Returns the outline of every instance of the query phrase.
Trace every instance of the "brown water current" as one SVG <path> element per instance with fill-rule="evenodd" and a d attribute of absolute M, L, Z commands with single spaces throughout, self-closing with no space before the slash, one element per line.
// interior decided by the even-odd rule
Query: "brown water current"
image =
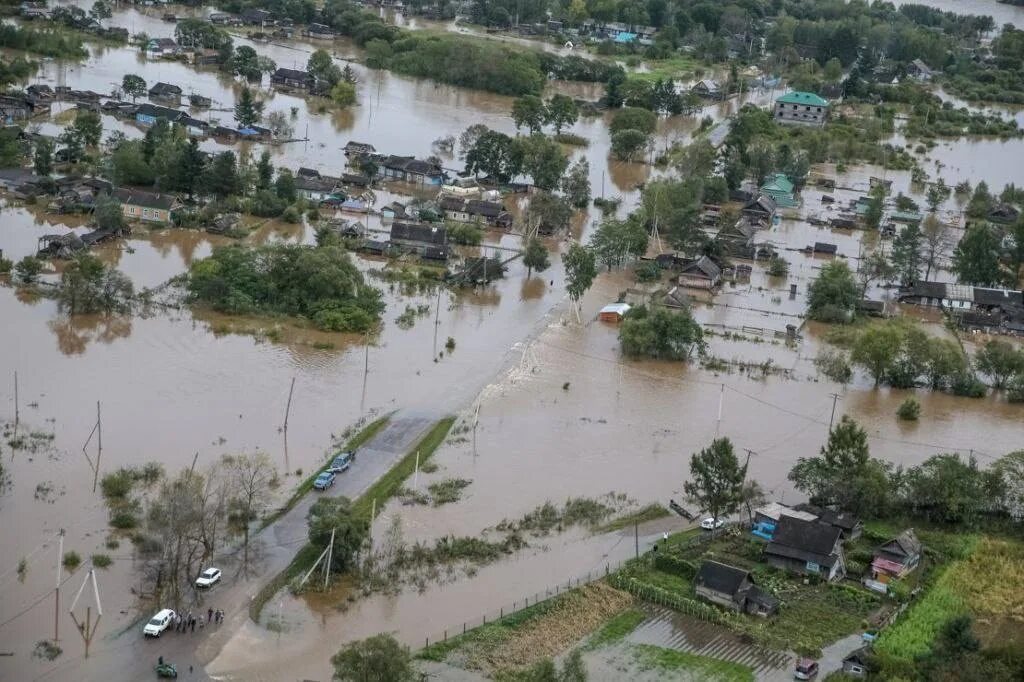
<path fill-rule="evenodd" d="M 846 389 L 819 378 L 811 362 L 823 344 L 821 328 L 807 324 L 798 342 L 787 345 L 770 333 L 801 322 L 807 287 L 824 261 L 789 250 L 790 277 L 775 281 L 756 263 L 750 283 L 727 288 L 711 302 L 696 296 L 695 316 L 718 330 L 765 329 L 740 340 L 710 339 L 716 357 L 784 367 L 789 377 L 750 378 L 746 372 L 716 373 L 677 363 L 621 361 L 615 327 L 594 321 L 596 311 L 634 283 L 626 272 L 602 274 L 584 301 L 581 326 L 568 313 L 560 262 L 530 280 L 515 261 L 506 278 L 483 291 L 441 292 L 435 345 L 434 294 L 406 296 L 387 290 L 383 330 L 366 351 L 361 339 L 293 327 L 279 321 L 227 318 L 213 313 L 155 309 L 141 316 L 65 318 L 52 300 L 0 286 L 0 423 L 15 420 L 13 372 L 18 372 L 19 434 L 35 434 L 33 450 L 0 446 L 10 484 L 0 499 L 0 651 L 0 679 L 116 679 L 126 663 L 160 649 L 141 649 L 132 590 L 142 588 L 130 543 L 106 550 L 107 515 L 82 448 L 103 405 L 103 471 L 158 460 L 172 473 L 197 461 L 202 467 L 227 452 L 267 450 L 283 472 L 308 471 L 323 459 L 332 437 L 363 416 L 406 407 L 467 415 L 480 405 L 476 453 L 469 442 L 446 443 L 435 455 L 440 471 L 421 476 L 420 485 L 451 476 L 473 480 L 460 502 L 436 508 L 387 505 L 374 530 L 376 538 L 397 513 L 407 541 L 430 540 L 446 534 L 473 535 L 544 503 L 617 491 L 643 504 L 680 496 L 688 455 L 719 434 L 752 451 L 751 474 L 779 499 L 797 499 L 785 476 L 796 457 L 815 454 L 827 434 L 833 391 L 840 394 L 837 412 L 856 417 L 868 428 L 874 455 L 908 466 L 940 451 L 974 452 L 983 463 L 1021 445 L 1021 410 L 998 397 L 969 400 L 921 391 L 921 424 L 905 425 L 893 415 L 908 391 L 874 390 L 862 376 Z M 282 636 L 251 623 L 232 623 L 199 648 L 198 659 L 214 674 L 240 680 L 327 679 L 329 657 L 342 642 L 386 630 L 414 645 L 553 586 L 627 559 L 634 549 L 629 534 L 592 535 L 579 530 L 538 540 L 512 558 L 440 585 L 357 601 L 343 614 L 322 599 L 284 597 L 276 605 L 290 629 Z M 342 171 L 341 148 L 349 138 L 372 143 L 383 153 L 430 155 L 432 141 L 480 122 L 511 134 L 510 99 L 356 67 L 360 80 L 360 105 L 349 111 L 318 114 L 304 99 L 264 89 L 269 111 L 299 109 L 293 121 L 299 142 L 270 147 L 277 165 Z M 34 643 L 51 636 L 58 528 L 66 529 L 65 550 L 111 553 L 116 562 L 98 575 L 105 609 L 100 639 L 88 664 L 66 615 L 60 624 L 64 655 L 54 664 L 30 657 Z M 230 109 L 239 85 L 218 72 L 144 59 L 132 48 L 96 48 L 84 64 L 44 61 L 39 80 L 109 93 L 126 72 L 178 83 Z M 138 288 L 159 286 L 227 240 L 193 231 L 144 229 L 123 242 L 103 246 L 97 254 L 129 275 Z M 1020 141 L 964 140 L 943 143 L 930 153 L 946 182 L 986 179 L 993 188 L 1021 182 Z M 622 214 L 634 206 L 650 166 L 609 161 L 607 125 L 598 118 L 581 120 L 572 131 L 589 138 L 590 146 L 573 152 L 589 160 L 593 194 L 623 197 Z M 85 230 L 80 221 L 7 204 L 0 209 L 0 250 L 15 260 L 34 252 L 40 235 Z M 767 236 L 781 250 L 829 240 L 851 261 L 878 241 L 874 235 L 815 228 L 802 219 L 785 218 Z M 870 175 L 893 178 L 895 191 L 913 194 L 908 175 L 868 168 L 814 170 L 837 179 L 841 202 L 866 190 Z M 174 32 L 156 9 L 118 11 L 111 23 L 160 37 Z M 311 227 L 268 222 L 247 240 L 312 243 Z M 255 45 L 283 66 L 303 66 L 314 45 Z M 699 121 L 683 117 L 660 122 L 657 148 L 692 135 Z M 406 304 L 432 306 L 408 331 L 393 324 Z M 818 190 L 807 189 L 799 217 L 827 217 Z M 104 128 L 139 137 L 142 129 L 104 115 Z M 281 429 L 291 379 L 296 380 L 286 445 Z M 591 85 L 553 84 L 578 96 L 596 96 Z M 65 578 L 64 600 L 82 583 L 82 569 Z M 702 113 L 721 119 L 738 106 L 730 101 Z M 278 331 L 280 342 L 261 335 L 225 333 L 230 329 Z M 492 234 L 487 243 L 515 247 L 518 236 Z M 577 222 L 573 234 L 587 238 L 594 215 Z M 437 357 L 449 335 L 456 340 L 456 351 Z M 338 55 L 358 56 L 358 50 L 338 41 Z M 382 189 L 380 204 L 402 196 Z M 756 102 L 770 101 L 771 92 L 755 92 Z M 24 556 L 28 570 L 20 578 L 16 567 Z M 357 259 L 364 271 L 382 263 Z M 232 148 L 204 140 L 210 151 Z M 301 478 L 287 476 L 284 493 Z M 954 198 L 942 210 L 959 210 Z"/>

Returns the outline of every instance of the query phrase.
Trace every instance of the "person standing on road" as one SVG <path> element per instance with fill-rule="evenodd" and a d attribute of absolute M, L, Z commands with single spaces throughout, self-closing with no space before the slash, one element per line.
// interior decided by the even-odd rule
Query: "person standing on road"
<path fill-rule="evenodd" d="M 196 621 L 194 617 L 193 616 L 190 620 L 190 624 L 191 632 L 194 633 L 195 629 Z"/>
<path fill-rule="evenodd" d="M 213 610 L 212 608 L 208 608 L 207 618 L 207 622 L 213 622 Z"/>

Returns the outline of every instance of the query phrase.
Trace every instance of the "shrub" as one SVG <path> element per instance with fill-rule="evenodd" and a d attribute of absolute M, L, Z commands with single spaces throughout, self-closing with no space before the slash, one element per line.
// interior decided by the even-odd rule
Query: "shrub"
<path fill-rule="evenodd" d="M 5 258 L 0 257 L 0 275 L 6 275 L 10 274 L 13 268 L 13 261 Z"/>
<path fill-rule="evenodd" d="M 135 529 L 138 525 L 138 520 L 132 511 L 122 509 L 113 513 L 110 518 L 109 523 L 111 527 L 121 530 Z"/>
<path fill-rule="evenodd" d="M 778 256 L 772 256 L 768 268 L 768 275 L 775 277 L 782 277 L 788 275 L 789 269 L 789 265 L 786 260 Z"/>
<path fill-rule="evenodd" d="M 91 558 L 92 563 L 96 568 L 106 569 L 114 563 L 111 557 L 105 554 L 93 554 Z"/>
<path fill-rule="evenodd" d="M 659 280 L 661 276 L 661 270 L 655 261 L 644 261 L 635 270 L 635 277 L 637 282 L 654 282 Z"/>
<path fill-rule="evenodd" d="M 829 379 L 841 384 L 846 384 L 852 379 L 852 369 L 848 360 L 845 354 L 826 349 L 821 351 L 814 361 L 816 368 Z"/>
<path fill-rule="evenodd" d="M 446 350 L 450 353 L 452 351 L 456 348 L 456 340 L 452 337 L 448 337 L 445 346 Z"/>
<path fill-rule="evenodd" d="M 1006 393 L 1007 400 L 1012 403 L 1024 403 L 1024 375 L 1019 375 L 1008 383 Z"/>
<path fill-rule="evenodd" d="M 72 550 L 65 553 L 62 560 L 62 565 L 70 571 L 74 571 L 81 563 L 81 558 L 79 554 Z"/>
<path fill-rule="evenodd" d="M 911 421 L 915 421 L 919 419 L 921 407 L 919 401 L 913 397 L 908 397 L 900 406 L 897 411 L 897 415 L 900 420 Z"/>
<path fill-rule="evenodd" d="M 973 374 L 969 372 L 962 372 L 951 380 L 951 390 L 954 395 L 973 398 L 983 398 L 987 393 L 987 386 L 982 382 Z"/>
<path fill-rule="evenodd" d="M 281 215 L 281 219 L 285 222 L 295 224 L 301 222 L 301 213 L 293 206 L 288 206 Z"/>
<path fill-rule="evenodd" d="M 117 550 L 120 546 L 120 541 L 115 537 L 111 536 L 106 539 L 105 544 L 106 548 L 110 550 Z"/>
<path fill-rule="evenodd" d="M 448 239 L 452 243 L 475 246 L 481 243 L 483 236 L 483 231 L 474 225 L 459 223 L 449 223 L 446 230 Z"/>

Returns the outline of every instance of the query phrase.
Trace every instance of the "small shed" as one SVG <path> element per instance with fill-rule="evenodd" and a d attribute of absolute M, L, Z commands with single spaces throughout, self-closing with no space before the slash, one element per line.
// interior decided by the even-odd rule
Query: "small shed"
<path fill-rule="evenodd" d="M 603 322 L 608 322 L 615 323 L 620 322 L 631 307 L 628 303 L 611 303 L 601 308 L 598 314 L 598 319 Z"/>
<path fill-rule="evenodd" d="M 695 591 L 698 596 L 720 606 L 736 611 L 765 616 L 771 615 L 777 611 L 779 602 L 776 598 L 760 590 L 755 584 L 749 571 L 714 561 L 704 561 L 694 580 Z"/>
<path fill-rule="evenodd" d="M 845 676 L 856 678 L 867 678 L 870 668 L 870 651 L 868 647 L 860 647 L 849 654 L 842 660 L 842 671 Z"/>
<path fill-rule="evenodd" d="M 721 268 L 707 256 L 703 256 L 682 267 L 677 284 L 685 287 L 710 290 L 718 286 L 721 281 Z"/>

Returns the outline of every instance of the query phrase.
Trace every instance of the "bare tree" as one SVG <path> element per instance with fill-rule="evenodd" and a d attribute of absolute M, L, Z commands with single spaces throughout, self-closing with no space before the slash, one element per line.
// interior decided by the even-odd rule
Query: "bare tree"
<path fill-rule="evenodd" d="M 755 480 L 748 479 L 744 483 L 740 493 L 741 504 L 744 506 L 748 514 L 748 519 L 751 524 L 753 521 L 753 510 L 765 504 L 766 500 L 766 495 L 760 484 Z"/>
<path fill-rule="evenodd" d="M 277 472 L 269 456 L 261 451 L 253 454 L 223 455 L 221 462 L 225 472 L 225 479 L 230 489 L 229 510 L 229 519 L 233 527 L 243 535 L 243 556 L 242 571 L 248 571 L 249 561 L 250 527 L 252 522 L 258 518 L 270 499 L 272 489 L 278 485 Z"/>
<path fill-rule="evenodd" d="M 948 256 L 953 245 L 952 236 L 948 227 L 941 222 L 933 213 L 924 218 L 922 223 L 923 253 L 926 268 L 924 280 L 929 281 L 930 276 L 933 271 L 937 272 L 941 261 Z"/>

